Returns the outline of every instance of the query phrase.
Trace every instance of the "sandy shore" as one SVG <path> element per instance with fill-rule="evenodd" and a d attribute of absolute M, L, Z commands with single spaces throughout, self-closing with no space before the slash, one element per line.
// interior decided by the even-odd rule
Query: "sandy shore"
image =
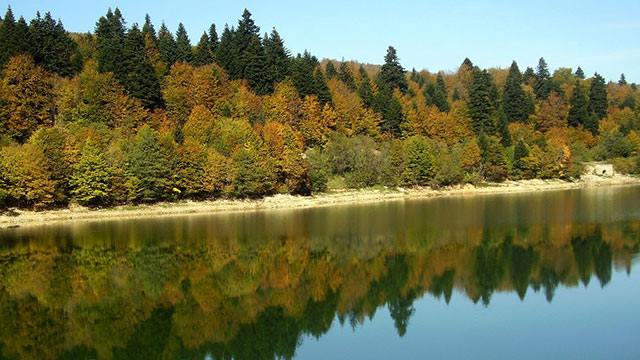
<path fill-rule="evenodd" d="M 611 177 L 585 176 L 578 181 L 572 182 L 557 180 L 534 180 L 508 181 L 501 183 L 492 183 L 481 186 L 466 185 L 434 190 L 429 188 L 407 189 L 375 189 L 353 190 L 306 196 L 277 195 L 258 200 L 233 200 L 187 201 L 171 203 L 160 203 L 152 205 L 122 206 L 106 209 L 92 209 L 76 206 L 64 209 L 36 212 L 37 211 L 16 210 L 0 215 L 0 229 L 21 226 L 30 226 L 72 221 L 87 221 L 100 219 L 150 217 L 192 214 L 201 214 L 221 212 L 248 211 L 270 209 L 292 209 L 347 204 L 367 203 L 383 201 L 449 196 L 462 196 L 490 194 L 516 193 L 593 187 L 627 185 L 640 185 L 640 178 L 621 175 Z"/>

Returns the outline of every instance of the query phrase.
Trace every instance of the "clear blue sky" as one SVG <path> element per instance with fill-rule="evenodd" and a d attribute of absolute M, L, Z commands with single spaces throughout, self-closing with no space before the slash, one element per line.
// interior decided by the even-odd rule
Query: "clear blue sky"
<path fill-rule="evenodd" d="M 535 1 L 424 1 L 326 0 L 309 2 L 292 0 L 251 1 L 189 0 L 176 1 L 148 0 L 125 1 L 85 0 L 0 0 L 3 9 L 10 4 L 16 14 L 31 19 L 37 10 L 52 12 L 53 16 L 62 20 L 68 30 L 79 32 L 93 31 L 96 20 L 110 7 L 119 6 L 128 24 L 143 22 L 145 13 L 149 13 L 157 28 L 163 20 L 174 32 L 179 21 L 184 23 L 194 43 L 213 21 L 221 30 L 225 23 L 235 24 L 246 6 L 264 33 L 275 25 L 293 54 L 308 49 L 319 58 L 354 59 L 364 62 L 381 63 L 387 46 L 394 45 L 397 49 L 403 65 L 408 69 L 455 70 L 466 56 L 481 67 L 507 66 L 515 59 L 522 69 L 536 64 L 539 57 L 544 56 L 551 68 L 581 66 L 589 76 L 596 70 L 608 79 L 617 80 L 622 71 L 629 81 L 640 82 L 640 0 Z"/>

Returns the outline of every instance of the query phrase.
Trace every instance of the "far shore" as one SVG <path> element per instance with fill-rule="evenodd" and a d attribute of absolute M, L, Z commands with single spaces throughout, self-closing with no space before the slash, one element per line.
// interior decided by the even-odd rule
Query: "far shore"
<path fill-rule="evenodd" d="M 477 195 L 518 193 L 627 185 L 640 185 L 640 178 L 623 175 L 617 175 L 610 177 L 602 177 L 587 175 L 576 181 L 550 180 L 531 180 L 507 181 L 500 183 L 489 183 L 478 186 L 467 184 L 438 189 L 424 188 L 407 189 L 399 188 L 394 189 L 378 188 L 338 191 L 307 196 L 277 195 L 255 200 L 227 200 L 223 199 L 203 201 L 185 201 L 147 205 L 128 205 L 102 209 L 92 209 L 79 206 L 45 211 L 13 210 L 0 216 L 0 229 L 16 227 L 42 225 L 65 222 L 88 221 L 106 219 L 120 219 L 214 213 L 280 209 L 295 209 L 337 205 L 370 203 L 386 201 L 442 197 L 447 196 L 473 196 Z"/>

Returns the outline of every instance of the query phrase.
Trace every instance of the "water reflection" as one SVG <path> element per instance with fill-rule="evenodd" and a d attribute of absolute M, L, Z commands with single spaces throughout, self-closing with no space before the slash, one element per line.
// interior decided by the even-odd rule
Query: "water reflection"
<path fill-rule="evenodd" d="M 614 191 L 571 191 L 521 196 L 441 199 L 434 201 L 403 202 L 321 209 L 127 221 L 98 222 L 14 230 L 0 232 L 0 338 L 0 357 L 6 358 L 203 359 L 292 358 L 305 337 L 322 338 L 336 322 L 357 328 L 383 308 L 387 308 L 399 337 L 415 329 L 409 328 L 417 301 L 441 301 L 448 304 L 455 296 L 467 298 L 480 306 L 491 307 L 492 295 L 509 292 L 526 302 L 529 292 L 542 292 L 551 304 L 558 289 L 582 286 L 606 287 L 617 268 L 630 273 L 640 245 L 639 189 L 625 188 Z"/>

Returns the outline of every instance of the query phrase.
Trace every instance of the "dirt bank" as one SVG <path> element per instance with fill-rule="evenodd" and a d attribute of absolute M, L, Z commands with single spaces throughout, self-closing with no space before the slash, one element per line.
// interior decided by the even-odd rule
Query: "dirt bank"
<path fill-rule="evenodd" d="M 448 196 L 465 196 L 487 194 L 516 193 L 569 189 L 576 188 L 640 184 L 640 178 L 621 175 L 610 177 L 586 176 L 575 182 L 556 180 L 536 180 L 508 181 L 501 183 L 492 183 L 481 186 L 464 185 L 435 190 L 429 188 L 407 189 L 375 189 L 351 190 L 308 196 L 277 195 L 258 200 L 234 200 L 188 201 L 172 203 L 162 203 L 151 205 L 125 206 L 97 210 L 76 206 L 64 209 L 37 212 L 33 211 L 15 210 L 7 214 L 0 215 L 0 229 L 18 226 L 38 225 L 70 221 L 86 221 L 99 219 L 147 217 L 239 211 L 249 211 L 267 209 L 292 209 L 345 204 L 366 203 L 393 200 Z"/>

